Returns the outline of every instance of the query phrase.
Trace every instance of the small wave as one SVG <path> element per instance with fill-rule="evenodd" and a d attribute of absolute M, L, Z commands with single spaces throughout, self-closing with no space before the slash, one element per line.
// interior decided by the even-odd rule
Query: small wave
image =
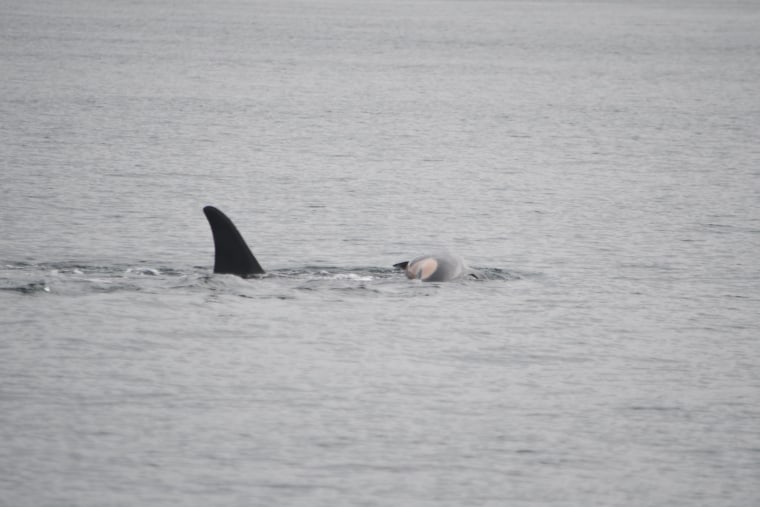
<path fill-rule="evenodd" d="M 352 273 L 348 273 L 346 274 L 339 274 L 335 275 L 335 280 L 342 280 L 363 281 L 372 281 L 374 278 L 368 275 L 363 275 Z"/>
<path fill-rule="evenodd" d="M 193 276 L 202 271 L 206 272 L 207 268 L 195 270 L 191 268 L 183 270 L 143 264 L 117 264 L 107 265 L 67 261 L 36 263 L 6 261 L 0 264 L 0 290 L 22 294 L 32 294 L 50 292 L 59 295 L 79 295 L 91 293 L 131 292 L 140 291 L 161 291 L 175 285 L 178 278 L 182 277 Z"/>
<path fill-rule="evenodd" d="M 519 280 L 523 278 L 524 274 L 519 274 L 513 271 L 509 271 L 499 268 L 482 268 L 475 268 L 486 276 L 484 279 L 477 281 L 506 281 Z"/>
<path fill-rule="evenodd" d="M 0 290 L 20 293 L 25 294 L 50 293 L 50 288 L 45 281 L 37 281 L 18 286 L 0 287 Z"/>
<path fill-rule="evenodd" d="M 125 273 L 129 275 L 130 274 L 142 275 L 153 276 L 157 276 L 162 274 L 160 270 L 154 268 L 146 267 L 131 267 L 126 269 Z"/>

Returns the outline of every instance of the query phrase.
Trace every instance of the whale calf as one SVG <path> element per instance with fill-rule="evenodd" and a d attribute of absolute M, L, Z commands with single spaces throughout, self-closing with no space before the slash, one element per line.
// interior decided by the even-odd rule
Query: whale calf
<path fill-rule="evenodd" d="M 212 206 L 205 206 L 203 210 L 211 228 L 215 247 L 214 273 L 225 274 L 233 274 L 245 278 L 265 273 L 235 225 L 223 212 Z M 478 271 L 468 268 L 460 258 L 446 254 L 420 256 L 410 261 L 396 263 L 394 267 L 404 270 L 407 277 L 427 282 L 449 281 L 468 277 L 479 279 L 486 277 Z"/>
<path fill-rule="evenodd" d="M 461 258 L 448 254 L 437 254 L 435 255 L 426 255 L 418 257 L 410 261 L 401 262 L 393 265 L 395 267 L 403 270 L 409 279 L 417 279 L 427 282 L 431 282 L 448 281 L 465 278 L 470 278 L 481 279 L 485 278 L 484 274 L 476 270 L 471 269 L 467 267 Z"/>

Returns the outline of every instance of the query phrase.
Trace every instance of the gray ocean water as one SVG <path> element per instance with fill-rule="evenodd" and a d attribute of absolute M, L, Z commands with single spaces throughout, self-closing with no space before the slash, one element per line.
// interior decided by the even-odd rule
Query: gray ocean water
<path fill-rule="evenodd" d="M 205 505 L 395 506 L 542 505 L 760 506 L 760 3 L 752 1 L 408 1 L 170 1 L 0 0 L 0 506 Z M 211 203 L 230 215 L 269 274 L 253 281 L 212 273 L 214 246 L 201 208 Z M 454 252 L 489 274 L 489 280 L 426 284 L 408 280 L 391 265 L 429 251 Z"/>

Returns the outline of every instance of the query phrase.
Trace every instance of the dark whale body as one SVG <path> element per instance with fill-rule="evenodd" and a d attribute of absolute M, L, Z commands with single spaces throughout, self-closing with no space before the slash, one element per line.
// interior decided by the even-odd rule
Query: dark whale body
<path fill-rule="evenodd" d="M 215 246 L 215 254 L 214 273 L 231 274 L 246 277 L 253 275 L 264 274 L 264 270 L 253 255 L 242 236 L 233 223 L 224 213 L 212 206 L 206 206 L 203 210 L 211 228 Z"/>

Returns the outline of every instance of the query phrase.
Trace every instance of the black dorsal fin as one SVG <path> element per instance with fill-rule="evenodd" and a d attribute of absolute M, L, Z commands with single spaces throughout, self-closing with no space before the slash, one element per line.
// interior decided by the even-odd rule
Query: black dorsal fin
<path fill-rule="evenodd" d="M 400 262 L 393 265 L 394 268 L 399 268 L 397 269 L 405 270 L 407 267 L 409 263 L 409 261 L 403 261 L 405 262 Z"/>
<path fill-rule="evenodd" d="M 224 213 L 212 206 L 206 206 L 203 210 L 211 227 L 215 246 L 215 256 L 214 273 L 238 275 L 244 277 L 248 275 L 263 274 L 264 271 L 250 250 L 245 241 L 233 223 Z"/>

